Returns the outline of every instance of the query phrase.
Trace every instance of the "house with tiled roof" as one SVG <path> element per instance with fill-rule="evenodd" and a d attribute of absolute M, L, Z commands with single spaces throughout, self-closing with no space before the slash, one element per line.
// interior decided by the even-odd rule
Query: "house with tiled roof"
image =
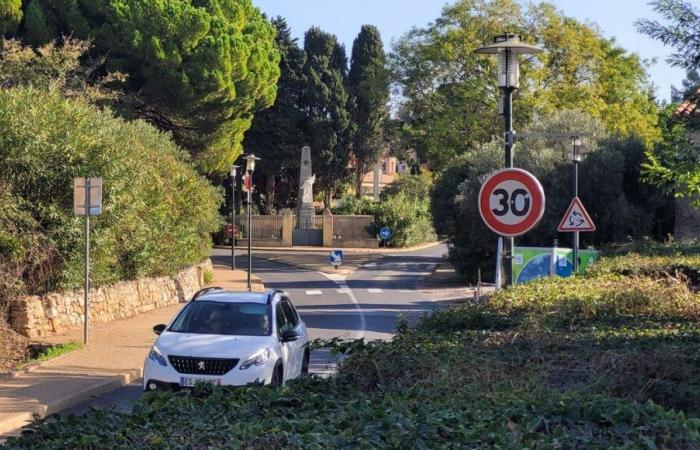
<path fill-rule="evenodd" d="M 691 202 L 695 199 L 689 198 L 683 198 L 681 199 L 676 199 L 676 211 L 674 237 L 678 241 L 700 240 L 700 210 L 692 207 Z M 675 116 L 680 118 L 700 124 L 700 86 L 690 92 L 679 105 L 675 112 Z M 690 138 L 695 144 L 700 146 L 700 131 L 691 132 Z"/>

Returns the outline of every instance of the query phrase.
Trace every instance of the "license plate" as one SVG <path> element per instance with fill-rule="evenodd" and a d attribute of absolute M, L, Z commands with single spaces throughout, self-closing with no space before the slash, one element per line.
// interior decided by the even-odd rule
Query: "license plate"
<path fill-rule="evenodd" d="M 221 385 L 221 379 L 206 378 L 196 377 L 180 377 L 180 386 L 187 387 L 192 387 L 199 383 L 203 383 L 215 385 Z"/>

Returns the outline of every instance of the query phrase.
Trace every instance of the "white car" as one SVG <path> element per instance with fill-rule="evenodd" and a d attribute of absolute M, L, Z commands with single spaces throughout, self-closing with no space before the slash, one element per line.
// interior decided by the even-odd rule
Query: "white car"
<path fill-rule="evenodd" d="M 269 291 L 264 293 L 234 292 L 216 288 L 207 288 L 199 291 L 168 325 L 156 325 L 153 330 L 159 336 L 145 361 L 143 386 L 145 391 L 195 386 L 198 382 L 238 386 L 253 384 L 267 384 L 280 385 L 286 381 L 308 373 L 310 353 L 307 329 L 291 302 L 281 291 Z"/>

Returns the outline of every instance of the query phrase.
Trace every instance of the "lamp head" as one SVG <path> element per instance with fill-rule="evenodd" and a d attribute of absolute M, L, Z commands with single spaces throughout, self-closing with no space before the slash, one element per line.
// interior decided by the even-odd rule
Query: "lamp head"
<path fill-rule="evenodd" d="M 519 88 L 519 66 L 518 55 L 539 53 L 544 50 L 521 41 L 520 36 L 515 34 L 504 34 L 495 37 L 493 44 L 476 49 L 473 53 L 480 54 L 493 54 L 498 56 L 498 79 L 499 87 L 504 88 Z"/>
<path fill-rule="evenodd" d="M 239 167 L 238 165 L 231 165 L 230 168 L 230 176 L 234 178 L 235 178 L 237 174 L 237 169 L 238 171 Z"/>
<path fill-rule="evenodd" d="M 260 158 L 257 158 L 253 153 L 246 155 L 243 159 L 247 160 L 246 161 L 246 171 L 249 173 L 253 173 L 255 169 L 256 162 L 260 160 Z"/>

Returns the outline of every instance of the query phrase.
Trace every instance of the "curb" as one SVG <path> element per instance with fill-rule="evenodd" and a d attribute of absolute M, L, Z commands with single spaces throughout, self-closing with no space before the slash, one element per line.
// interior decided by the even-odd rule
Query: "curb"
<path fill-rule="evenodd" d="M 11 416 L 7 419 L 0 421 L 0 436 L 17 434 L 24 427 L 28 425 L 37 418 L 44 418 L 81 403 L 88 400 L 92 397 L 106 394 L 129 384 L 142 377 L 142 369 L 131 369 L 116 375 L 111 376 L 97 383 L 78 392 L 71 393 L 48 404 L 38 404 L 33 412 L 22 412 Z"/>
<path fill-rule="evenodd" d="M 372 254 L 403 253 L 410 252 L 428 248 L 449 242 L 446 240 L 442 240 L 405 248 L 348 248 L 338 247 L 347 253 L 353 253 L 362 254 L 367 253 Z M 325 253 L 337 247 L 251 247 L 251 251 L 273 251 L 282 253 L 287 252 Z M 213 248 L 221 250 L 230 249 L 230 246 L 220 245 L 214 245 Z M 237 246 L 237 250 L 247 251 L 247 247 Z"/>
<path fill-rule="evenodd" d="M 66 352 L 60 355 L 51 359 L 35 363 L 28 364 L 20 369 L 1 375 L 0 376 L 0 380 L 7 379 L 14 379 L 24 374 L 33 372 L 51 362 L 55 362 L 80 349 L 80 348 Z"/>

